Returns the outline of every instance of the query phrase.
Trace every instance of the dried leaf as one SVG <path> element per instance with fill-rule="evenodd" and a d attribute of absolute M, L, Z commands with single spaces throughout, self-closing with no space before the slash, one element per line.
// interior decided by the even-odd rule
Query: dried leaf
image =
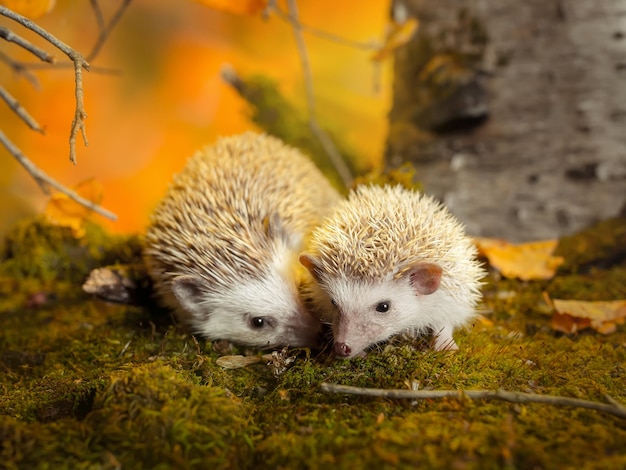
<path fill-rule="evenodd" d="M 409 42 L 419 27 L 419 21 L 412 16 L 402 23 L 392 22 L 388 27 L 384 43 L 380 49 L 379 49 L 372 55 L 371 60 L 379 62 L 391 56 L 392 52 L 399 47 Z"/>
<path fill-rule="evenodd" d="M 82 287 L 85 292 L 107 301 L 125 304 L 131 304 L 137 290 L 137 285 L 128 275 L 123 268 L 107 267 L 92 270 Z"/>
<path fill-rule="evenodd" d="M 606 301 L 585 301 L 554 299 L 550 299 L 545 295 L 547 302 L 554 308 L 555 312 L 551 324 L 553 329 L 569 334 L 573 333 L 586 328 L 592 328 L 602 334 L 608 334 L 613 333 L 616 329 L 617 324 L 623 324 L 626 318 L 626 300 Z"/>
<path fill-rule="evenodd" d="M 71 228 L 73 234 L 75 238 L 81 238 L 85 235 L 84 222 L 93 211 L 79 204 L 75 201 L 71 199 L 65 194 L 58 192 L 52 195 L 49 200 L 45 210 L 45 214 L 49 222 L 55 225 Z M 73 188 L 82 197 L 97 204 L 100 203 L 103 197 L 103 189 L 101 184 L 93 178 L 80 183 Z"/>
<path fill-rule="evenodd" d="M 0 4 L 30 19 L 36 19 L 50 12 L 54 7 L 56 3 L 56 0 L 0 0 Z"/>
<path fill-rule="evenodd" d="M 512 244 L 503 240 L 495 239 L 477 238 L 475 242 L 481 255 L 487 258 L 491 266 L 498 270 L 502 275 L 508 278 L 518 278 L 522 280 L 544 280 L 553 278 L 557 269 L 564 261 L 563 257 L 551 256 L 558 244 L 558 240 L 541 241 L 518 244 Z"/>
<path fill-rule="evenodd" d="M 213 9 L 239 15 L 255 15 L 260 13 L 268 6 L 268 0 L 240 0 L 236 1 L 228 0 L 196 0 L 197 2 Z"/>
<path fill-rule="evenodd" d="M 252 364 L 259 363 L 262 359 L 261 357 L 255 356 L 229 355 L 220 357 L 216 361 L 217 365 L 226 369 L 236 369 L 246 367 Z"/>

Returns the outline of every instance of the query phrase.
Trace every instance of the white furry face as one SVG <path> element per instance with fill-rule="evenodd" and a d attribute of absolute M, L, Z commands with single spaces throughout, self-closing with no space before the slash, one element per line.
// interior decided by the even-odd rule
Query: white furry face
<path fill-rule="evenodd" d="M 473 313 L 472 307 L 457 302 L 440 289 L 426 295 L 417 293 L 407 276 L 396 279 L 389 276 L 381 281 L 373 282 L 366 282 L 343 277 L 324 279 L 323 288 L 332 304 L 331 316 L 336 354 L 341 357 L 349 358 L 357 355 L 370 346 L 386 340 L 393 335 L 408 331 L 421 333 L 430 330 L 441 335 L 435 342 L 435 349 L 455 348 L 451 334 L 454 327 L 465 322 Z"/>
<path fill-rule="evenodd" d="M 212 291 L 210 286 L 203 285 L 201 279 L 191 276 L 181 276 L 173 281 L 172 290 L 182 308 L 188 312 L 188 321 L 191 328 L 195 333 L 213 339 L 223 339 L 244 345 L 261 348 L 284 346 L 300 347 L 315 346 L 321 323 L 303 308 L 296 287 L 295 280 L 283 278 L 278 271 L 274 271 L 261 280 L 242 280 L 229 288 L 218 288 Z"/>

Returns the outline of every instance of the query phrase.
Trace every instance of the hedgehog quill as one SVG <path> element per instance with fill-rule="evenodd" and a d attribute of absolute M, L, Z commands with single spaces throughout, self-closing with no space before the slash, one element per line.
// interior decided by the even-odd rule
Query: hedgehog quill
<path fill-rule="evenodd" d="M 318 319 L 305 310 L 298 289 L 298 255 L 312 230 L 341 198 L 313 162 L 297 150 L 270 136 L 247 133 L 222 139 L 194 154 L 181 172 L 174 177 L 163 199 L 154 210 L 145 238 L 144 257 L 161 303 L 174 309 L 176 317 L 193 333 L 212 339 L 225 339 L 239 344 L 261 348 L 283 346 L 314 346 L 321 326 Z"/>
<path fill-rule="evenodd" d="M 332 322 L 335 355 L 345 358 L 355 357 L 369 347 L 400 333 L 424 334 L 431 332 L 434 336 L 433 347 L 437 350 L 458 349 L 452 335 L 455 328 L 467 323 L 475 314 L 475 306 L 480 297 L 480 279 L 485 275 L 476 258 L 476 249 L 465 233 L 462 224 L 443 206 L 432 197 L 397 187 L 361 186 L 351 193 L 348 199 L 339 203 L 333 212 L 312 234 L 309 250 L 300 256 L 301 263 L 307 267 L 316 281 L 311 287 L 311 296 L 324 321 Z"/>

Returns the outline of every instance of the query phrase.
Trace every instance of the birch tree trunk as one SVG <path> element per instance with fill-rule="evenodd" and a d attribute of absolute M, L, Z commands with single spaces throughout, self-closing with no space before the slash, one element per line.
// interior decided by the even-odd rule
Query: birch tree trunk
<path fill-rule="evenodd" d="M 436 0 L 396 0 L 392 9 L 398 14 L 404 4 L 409 15 L 419 18 L 420 28 L 410 43 L 395 52 L 394 103 L 390 115 L 390 130 L 386 159 L 390 167 L 407 158 L 415 164 L 426 191 L 442 199 L 474 235 L 503 237 L 515 241 L 558 237 L 624 211 L 626 196 L 626 0 Z"/>

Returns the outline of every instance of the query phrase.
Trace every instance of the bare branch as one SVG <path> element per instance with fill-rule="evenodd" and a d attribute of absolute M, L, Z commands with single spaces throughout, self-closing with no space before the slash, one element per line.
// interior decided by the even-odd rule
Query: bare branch
<path fill-rule="evenodd" d="M 54 70 L 59 69 L 74 68 L 74 63 L 69 61 L 67 62 L 63 62 L 52 64 L 29 62 L 24 62 L 19 64 L 22 68 L 30 70 Z M 89 65 L 89 72 L 94 73 L 106 75 L 121 75 L 122 71 L 119 69 L 107 67 L 102 67 Z"/>
<path fill-rule="evenodd" d="M 79 54 L 69 46 L 44 29 L 39 26 L 35 23 L 27 18 L 3 6 L 0 6 L 0 15 L 5 16 L 13 20 L 34 32 L 68 56 L 73 61 L 72 53 L 73 55 Z M 81 58 L 88 68 L 88 64 Z"/>
<path fill-rule="evenodd" d="M 99 31 L 101 32 L 104 31 L 105 27 L 104 16 L 100 7 L 98 0 L 90 0 L 90 3 L 95 16 Z"/>
<path fill-rule="evenodd" d="M 371 51 L 378 50 L 381 46 L 377 41 L 367 42 L 358 41 L 342 37 L 326 31 L 320 30 L 304 24 L 300 23 L 300 27 L 303 31 L 324 39 L 343 45 L 354 48 Z M 291 23 L 292 19 L 289 14 L 283 11 L 275 4 L 273 10 L 278 17 Z"/>
<path fill-rule="evenodd" d="M 352 182 L 352 175 L 350 170 L 335 146 L 331 139 L 319 125 L 316 120 L 315 101 L 313 83 L 308 55 L 302 32 L 302 26 L 299 22 L 297 4 L 296 0 L 288 0 L 289 14 L 289 20 L 292 26 L 301 61 L 302 69 L 309 113 L 309 124 L 312 132 L 317 136 L 346 187 L 350 187 Z"/>
<path fill-rule="evenodd" d="M 31 175 L 46 194 L 49 194 L 49 187 L 52 187 L 83 206 L 103 216 L 112 220 L 117 220 L 117 216 L 111 212 L 82 197 L 72 190 L 67 188 L 43 172 L 14 145 L 5 135 L 1 130 L 0 133 L 0 142 L 20 163 Z"/>
<path fill-rule="evenodd" d="M 626 407 L 612 398 L 607 397 L 608 404 L 573 398 L 566 397 L 499 390 L 410 390 L 388 389 L 364 388 L 326 383 L 321 383 L 322 391 L 330 393 L 340 393 L 365 396 L 419 400 L 420 399 L 459 398 L 464 397 L 477 400 L 484 399 L 488 400 L 493 399 L 516 403 L 542 403 L 551 405 L 584 408 L 602 412 L 621 418 L 626 419 Z"/>
<path fill-rule="evenodd" d="M 76 134 L 80 129 L 82 136 L 85 147 L 88 145 L 85 128 L 84 119 L 88 116 L 84 109 L 83 99 L 84 97 L 82 83 L 82 69 L 83 65 L 80 60 L 83 56 L 79 56 L 74 62 L 75 70 L 75 79 L 76 83 L 75 90 L 76 102 L 75 115 L 71 127 L 69 140 L 70 146 L 70 162 L 76 165 Z"/>
<path fill-rule="evenodd" d="M 108 24 L 105 25 L 103 16 L 99 4 L 97 0 L 91 0 L 92 7 L 98 23 L 99 31 L 99 36 L 92 50 L 87 57 L 87 61 L 92 61 L 99 53 L 110 33 L 122 16 L 127 7 L 129 6 L 132 0 L 123 0 L 118 8 L 110 18 Z"/>
<path fill-rule="evenodd" d="M 36 90 L 42 89 L 36 76 L 29 71 L 25 65 L 19 62 L 15 61 L 10 57 L 1 51 L 0 52 L 0 60 L 6 64 L 16 73 L 23 76 Z"/>
<path fill-rule="evenodd" d="M 52 64 L 55 62 L 55 58 L 46 51 L 34 45 L 25 39 L 3 26 L 0 26 L 0 38 L 2 38 L 9 42 L 13 42 L 31 53 L 37 57 L 41 60 Z M 5 7 L 0 6 L 0 14 L 2 14 L 2 9 L 5 9 Z"/>
<path fill-rule="evenodd" d="M 70 132 L 70 161 L 76 165 L 76 151 L 75 147 L 76 135 L 79 129 L 81 131 L 85 145 L 87 144 L 84 122 L 87 115 L 84 109 L 83 99 L 82 78 L 82 68 L 89 70 L 89 65 L 82 55 L 66 44 L 30 20 L 12 11 L 5 7 L 0 6 L 0 15 L 10 18 L 44 38 L 44 39 L 67 55 L 74 64 L 75 76 L 75 83 L 76 109 Z"/>
<path fill-rule="evenodd" d="M 0 85 L 0 96 L 17 115 L 32 129 L 43 134 L 44 130 L 36 121 L 20 104 L 13 96 Z"/>

